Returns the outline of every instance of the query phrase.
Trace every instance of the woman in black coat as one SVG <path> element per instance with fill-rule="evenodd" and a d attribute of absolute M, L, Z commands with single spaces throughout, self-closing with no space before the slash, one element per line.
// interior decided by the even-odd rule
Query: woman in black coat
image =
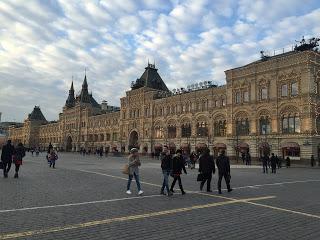
<path fill-rule="evenodd" d="M 176 181 L 178 180 L 179 185 L 182 195 L 186 194 L 185 193 L 185 191 L 183 189 L 182 183 L 180 175 L 182 174 L 182 169 L 186 175 L 187 173 L 185 168 L 185 164 L 182 155 L 182 150 L 178 149 L 176 152 L 176 155 L 173 157 L 172 162 L 172 176 L 174 179 L 171 186 L 170 191 L 173 192 L 174 192 L 173 188 L 174 188 Z"/>
<path fill-rule="evenodd" d="M 15 150 L 14 156 L 15 156 L 14 160 L 15 168 L 15 173 L 14 178 L 18 178 L 18 174 L 20 167 L 22 164 L 22 160 L 25 155 L 25 149 L 22 143 L 19 143 Z"/>
<path fill-rule="evenodd" d="M 200 185 L 201 192 L 206 181 L 207 183 L 207 192 L 212 192 L 211 187 L 212 174 L 216 173 L 215 172 L 215 165 L 214 161 L 213 156 L 210 155 L 210 151 L 207 147 L 206 149 L 204 149 L 202 154 L 200 155 L 199 160 L 199 172 L 202 174 L 203 178 Z"/>

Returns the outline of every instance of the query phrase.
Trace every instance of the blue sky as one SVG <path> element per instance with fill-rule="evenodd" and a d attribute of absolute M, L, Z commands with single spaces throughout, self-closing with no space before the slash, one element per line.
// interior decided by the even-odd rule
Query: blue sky
<path fill-rule="evenodd" d="M 224 71 L 230 68 L 241 66 L 258 59 L 260 50 L 280 52 L 282 48 L 288 49 L 303 36 L 308 37 L 320 35 L 320 2 L 316 0 L 299 1 L 295 0 L 239 0 L 192 0 L 188 1 L 168 0 L 113 1 L 109 0 L 58 0 L 1 0 L 0 5 L 0 110 L 3 114 L 2 121 L 23 121 L 35 106 L 39 104 L 47 120 L 56 120 L 64 105 L 73 76 L 76 93 L 80 90 L 86 67 L 89 89 L 98 102 L 105 100 L 114 105 L 119 105 L 119 100 L 130 87 L 131 82 L 138 78 L 143 72 L 148 60 L 155 61 L 160 74 L 170 89 L 187 86 L 192 83 L 211 80 L 221 84 L 225 83 Z"/>

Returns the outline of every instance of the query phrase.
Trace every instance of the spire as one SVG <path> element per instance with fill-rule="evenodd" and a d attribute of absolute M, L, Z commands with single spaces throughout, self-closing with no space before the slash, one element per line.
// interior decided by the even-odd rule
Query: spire
<path fill-rule="evenodd" d="M 69 91 L 73 91 L 74 93 L 73 79 L 72 82 L 71 87 Z"/>
<path fill-rule="evenodd" d="M 71 85 L 69 92 L 68 98 L 67 98 L 65 106 L 67 107 L 71 107 L 75 106 L 75 99 L 74 92 L 73 79 Z"/>
<path fill-rule="evenodd" d="M 88 91 L 88 87 L 86 73 L 86 68 L 85 71 L 85 75 L 84 80 L 82 85 L 82 89 L 80 95 L 80 101 L 84 103 L 89 103 L 90 101 L 90 97 Z"/>

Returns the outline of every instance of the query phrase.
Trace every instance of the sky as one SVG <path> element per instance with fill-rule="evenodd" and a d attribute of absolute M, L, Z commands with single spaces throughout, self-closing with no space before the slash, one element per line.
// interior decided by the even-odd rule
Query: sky
<path fill-rule="evenodd" d="M 97 101 L 107 100 L 110 104 L 120 106 L 120 100 L 130 88 L 131 83 L 141 76 L 148 62 L 155 63 L 160 75 L 170 89 L 178 88 L 203 81 L 212 81 L 220 85 L 225 84 L 225 70 L 243 65 L 259 59 L 261 49 L 271 54 L 290 50 L 294 44 L 303 37 L 320 37 L 320 2 L 316 0 L 195 0 L 180 1 L 176 0 L 138 0 L 134 1 L 90 0 L 0 0 L 0 112 L 2 112 L 2 121 L 23 121 L 32 110 L 35 105 L 39 105 L 47 120 L 56 120 L 64 105 L 73 78 L 76 93 L 80 92 L 86 67 L 89 90 Z"/>

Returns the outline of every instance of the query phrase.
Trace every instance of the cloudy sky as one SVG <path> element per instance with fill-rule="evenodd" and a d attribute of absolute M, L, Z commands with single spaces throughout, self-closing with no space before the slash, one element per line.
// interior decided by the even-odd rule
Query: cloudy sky
<path fill-rule="evenodd" d="M 64 105 L 73 75 L 76 93 L 80 90 L 86 67 L 89 87 L 98 102 L 105 100 L 114 105 L 119 105 L 119 99 L 130 87 L 130 83 L 140 76 L 143 72 L 148 60 L 155 61 L 160 74 L 170 89 L 177 87 L 184 87 L 192 83 L 211 80 L 221 84 L 225 83 L 224 70 L 243 65 L 259 58 L 260 50 L 281 52 L 282 48 L 290 49 L 293 43 L 302 37 L 320 36 L 320 4 L 318 0 L 238 0 L 192 0 L 188 1 L 168 0 L 138 0 L 134 1 L 92 0 L 0 0 L 0 110 L 3 121 L 22 121 L 35 105 L 39 105 L 48 120 L 56 120 Z"/>

